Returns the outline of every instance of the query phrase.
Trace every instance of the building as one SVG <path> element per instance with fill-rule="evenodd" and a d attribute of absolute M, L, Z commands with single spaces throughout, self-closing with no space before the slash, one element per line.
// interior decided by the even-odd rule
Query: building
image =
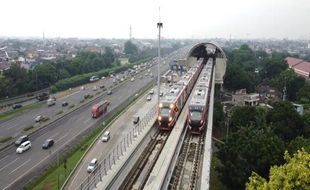
<path fill-rule="evenodd" d="M 248 94 L 246 93 L 246 89 L 242 89 L 238 91 L 236 91 L 236 93 L 232 95 L 232 103 L 236 106 L 257 106 L 259 104 L 260 98 L 259 94 L 257 93 L 252 93 Z"/>
<path fill-rule="evenodd" d="M 296 74 L 305 78 L 308 79 L 310 78 L 310 62 L 305 61 L 301 59 L 290 57 L 288 57 L 284 60 L 286 60 L 288 65 L 289 65 L 289 68 L 293 69 Z"/>

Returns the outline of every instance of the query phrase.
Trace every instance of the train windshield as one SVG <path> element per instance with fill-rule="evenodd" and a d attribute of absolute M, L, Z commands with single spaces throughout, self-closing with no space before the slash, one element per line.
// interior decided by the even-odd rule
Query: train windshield
<path fill-rule="evenodd" d="M 200 111 L 194 110 L 190 112 L 191 116 L 191 119 L 194 120 L 201 120 L 202 116 L 202 113 Z"/>
<path fill-rule="evenodd" d="M 170 116 L 170 109 L 168 108 L 161 108 L 160 112 L 162 116 L 166 116 L 166 117 Z"/>

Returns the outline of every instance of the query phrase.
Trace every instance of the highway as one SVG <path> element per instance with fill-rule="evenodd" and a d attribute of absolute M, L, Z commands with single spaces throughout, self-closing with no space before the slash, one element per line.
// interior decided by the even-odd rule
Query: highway
<path fill-rule="evenodd" d="M 0 153 L 0 189 L 15 189 L 11 186 L 16 182 L 32 171 L 37 171 L 35 170 L 41 166 L 39 165 L 47 164 L 48 158 L 55 155 L 59 150 L 63 149 L 81 133 L 92 126 L 96 124 L 97 120 L 91 118 L 90 113 L 91 105 L 88 105 L 71 113 L 67 116 L 50 125 L 46 130 L 43 130 L 31 137 L 32 149 L 18 156 L 15 152 L 16 148 L 13 147 Z M 149 83 L 153 79 L 150 77 L 145 77 L 144 74 L 142 79 L 136 78 L 134 82 L 129 81 L 120 85 L 120 86 L 113 90 L 113 94 L 110 96 L 105 95 L 103 98 L 111 102 L 109 110 L 112 110 L 124 102 L 129 97 L 135 95 L 137 91 Z M 53 138 L 55 141 L 55 145 L 49 150 L 41 150 L 42 143 L 48 138 Z M 81 94 L 69 96 L 76 101 L 80 101 L 83 96 L 84 95 Z M 33 119 L 40 109 L 39 109 L 26 116 L 33 121 Z M 183 56 L 178 54 L 176 56 L 172 56 L 164 61 L 168 62 Z M 56 106 L 48 108 L 53 115 L 60 105 L 56 105 Z M 169 69 L 167 64 L 161 67 L 162 71 Z M 155 74 L 157 70 L 157 67 L 152 67 L 151 72 Z M 95 102 L 101 101 L 99 99 Z"/>
<path fill-rule="evenodd" d="M 81 91 L 79 89 L 69 94 L 59 98 L 58 97 L 56 101 L 56 105 L 48 107 L 46 101 L 42 101 L 43 105 L 36 109 L 31 110 L 18 115 L 6 121 L 0 123 L 0 133 L 2 137 L 17 137 L 23 135 L 23 129 L 27 127 L 32 125 L 36 127 L 41 124 L 35 122 L 35 118 L 38 114 L 48 118 L 53 119 L 61 111 L 65 112 L 69 111 L 71 105 L 79 106 L 80 102 L 84 97 L 84 95 L 88 93 L 90 94 L 94 94 L 97 92 L 102 91 L 102 89 L 98 89 L 97 91 L 92 91 L 92 86 L 99 86 L 100 83 L 106 86 L 112 86 L 112 78 L 106 78 L 108 79 L 101 80 L 95 83 L 88 84 L 85 90 Z M 65 107 L 61 105 L 64 100 L 70 104 Z M 55 95 L 55 97 L 61 96 L 61 93 Z"/>

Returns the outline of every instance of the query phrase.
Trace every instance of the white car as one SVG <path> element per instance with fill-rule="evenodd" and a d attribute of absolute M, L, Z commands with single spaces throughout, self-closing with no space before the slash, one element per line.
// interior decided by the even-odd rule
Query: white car
<path fill-rule="evenodd" d="M 147 101 L 151 101 L 152 97 L 153 96 L 149 95 L 147 97 Z"/>
<path fill-rule="evenodd" d="M 16 153 L 20 154 L 30 149 L 31 147 L 31 142 L 30 141 L 26 141 L 24 142 L 16 149 Z"/>
<path fill-rule="evenodd" d="M 43 120 L 44 117 L 41 115 L 39 115 L 35 117 L 35 122 L 39 122 Z"/>
<path fill-rule="evenodd" d="M 87 168 L 87 172 L 90 173 L 94 172 L 96 169 L 98 165 L 98 161 L 95 157 L 94 159 L 92 159 Z"/>
<path fill-rule="evenodd" d="M 108 142 L 110 138 L 110 132 L 109 131 L 105 131 L 105 133 L 103 135 L 101 140 L 103 141 L 101 142 Z"/>
<path fill-rule="evenodd" d="M 154 89 L 151 89 L 149 92 L 150 95 L 153 95 L 154 93 Z"/>
<path fill-rule="evenodd" d="M 96 87 L 95 85 L 93 88 L 93 91 L 97 91 L 98 89 L 97 85 Z"/>
<path fill-rule="evenodd" d="M 132 83 L 134 81 L 134 77 L 132 77 L 131 79 Z"/>
<path fill-rule="evenodd" d="M 102 78 L 101 76 L 101 79 L 105 79 L 104 75 Z"/>
<path fill-rule="evenodd" d="M 93 82 L 99 80 L 99 77 L 95 76 L 93 76 L 88 80 L 91 82 Z"/>

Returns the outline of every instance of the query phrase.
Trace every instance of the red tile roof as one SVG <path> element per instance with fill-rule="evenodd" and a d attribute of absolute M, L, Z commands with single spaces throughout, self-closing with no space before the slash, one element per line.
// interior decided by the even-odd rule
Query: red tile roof
<path fill-rule="evenodd" d="M 290 57 L 288 57 L 284 60 L 286 60 L 290 68 L 302 62 L 304 62 L 304 60 L 296 58 Z"/>
<path fill-rule="evenodd" d="M 287 57 L 286 60 L 290 68 L 292 68 L 295 72 L 295 73 L 304 77 L 305 77 L 309 78 L 310 76 L 310 62 L 304 61 L 304 60 L 291 57 Z"/>

